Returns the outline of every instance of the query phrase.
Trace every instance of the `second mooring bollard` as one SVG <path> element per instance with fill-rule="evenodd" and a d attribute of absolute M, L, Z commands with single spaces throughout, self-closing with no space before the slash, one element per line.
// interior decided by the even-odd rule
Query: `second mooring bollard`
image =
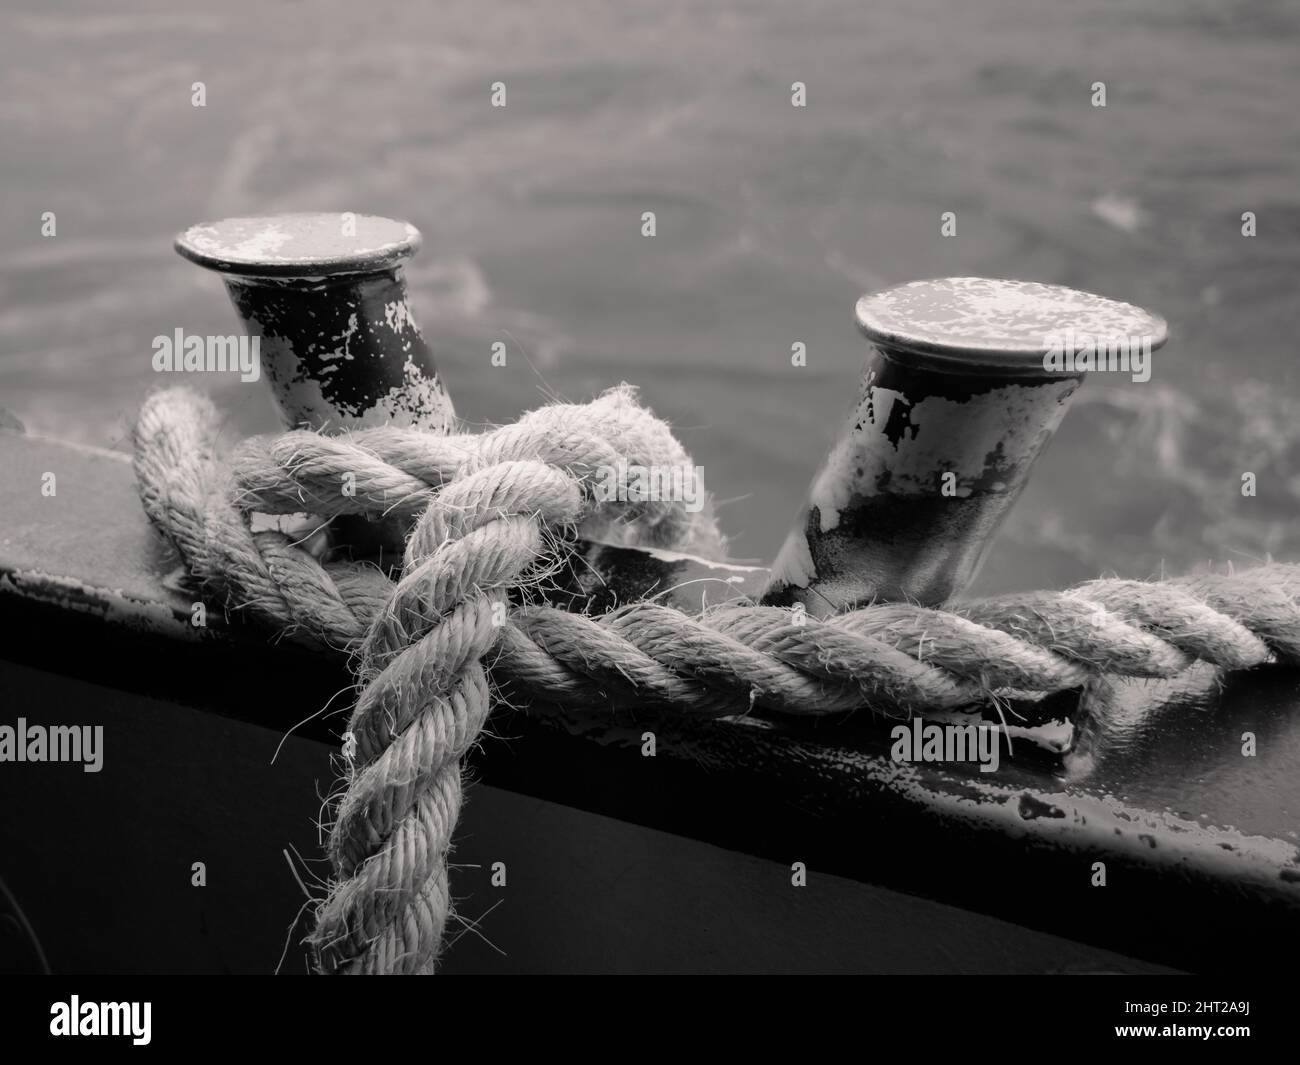
<path fill-rule="evenodd" d="M 782 605 L 802 603 L 808 612 L 821 617 L 878 601 L 911 601 L 935 606 L 962 592 L 973 580 L 999 524 L 1027 482 L 1029 471 L 1064 416 L 1069 398 L 1090 369 L 1116 370 L 1141 381 L 1149 371 L 1149 355 L 1168 339 L 1164 320 L 1135 306 L 1059 286 L 1006 280 L 954 278 L 905 284 L 861 298 L 857 306 L 858 325 L 871 344 L 858 403 L 847 426 L 813 481 L 806 510 L 777 557 L 764 601 Z"/>
<path fill-rule="evenodd" d="M 223 275 L 227 290 L 249 336 L 258 338 L 262 368 L 285 426 L 332 431 L 396 424 L 446 434 L 454 427 L 454 412 L 431 355 L 410 310 L 402 265 L 420 247 L 420 231 L 406 223 L 380 217 L 347 213 L 307 213 L 231 219 L 191 226 L 176 239 L 176 250 L 185 258 Z M 399 523 L 338 519 L 335 539 L 360 554 L 382 553 L 394 562 L 400 555 L 406 529 Z"/>

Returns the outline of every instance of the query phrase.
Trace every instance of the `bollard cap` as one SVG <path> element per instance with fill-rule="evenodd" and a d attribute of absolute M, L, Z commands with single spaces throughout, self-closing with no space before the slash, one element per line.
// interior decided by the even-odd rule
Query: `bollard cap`
<path fill-rule="evenodd" d="M 174 246 L 179 254 L 200 266 L 224 273 L 246 277 L 310 278 L 373 273 L 393 268 L 417 251 L 422 240 L 418 229 L 408 223 L 378 216 L 337 212 L 291 213 L 257 217 L 237 217 L 193 225 L 177 236 Z"/>
<path fill-rule="evenodd" d="M 914 281 L 864 296 L 857 302 L 856 315 L 861 332 L 878 347 L 927 357 L 953 372 L 974 371 L 1044 373 L 1044 357 L 1061 337 L 1090 337 L 1102 342 L 1118 338 L 1139 338 L 1155 350 L 1167 341 L 1167 324 L 1163 318 L 1133 305 L 1062 286 L 1024 281 L 965 277 Z"/>

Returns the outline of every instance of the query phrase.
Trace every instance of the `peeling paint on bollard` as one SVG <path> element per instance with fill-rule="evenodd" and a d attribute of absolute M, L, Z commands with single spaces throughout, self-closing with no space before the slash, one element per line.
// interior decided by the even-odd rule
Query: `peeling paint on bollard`
<path fill-rule="evenodd" d="M 192 226 L 176 239 L 176 249 L 185 258 L 224 275 L 227 290 L 249 334 L 261 337 L 262 366 L 286 426 L 332 430 L 370 427 L 383 424 L 415 425 L 433 432 L 450 432 L 455 414 L 409 306 L 401 265 L 420 245 L 420 232 L 409 224 L 375 216 L 317 213 L 229 219 Z"/>
<path fill-rule="evenodd" d="M 1072 393 L 1095 364 L 1098 344 L 1104 359 L 1135 342 L 1143 358 L 1166 342 L 1165 321 L 1134 306 L 1059 286 L 1016 281 L 956 278 L 908 283 L 862 298 L 857 305 L 858 326 L 872 344 L 863 375 L 860 398 L 848 425 L 813 481 L 806 509 L 778 556 L 764 600 L 776 604 L 803 603 L 809 612 L 822 617 L 876 601 L 908 600 L 935 606 L 962 592 L 973 580 L 998 527 L 1026 483 L 1030 469 L 1063 418 Z M 1074 358 L 1090 344 L 1094 358 Z"/>
<path fill-rule="evenodd" d="M 194 225 L 176 237 L 175 250 L 194 263 L 222 274 L 228 293 L 249 335 L 259 337 L 262 368 L 283 421 L 287 427 L 335 431 L 395 424 L 445 434 L 454 429 L 455 413 L 408 303 L 402 263 L 419 249 L 422 237 L 413 225 L 381 217 L 346 213 L 307 213 L 231 219 Z M 407 530 L 404 522 L 340 518 L 334 524 L 335 540 L 360 555 L 400 558 Z"/>

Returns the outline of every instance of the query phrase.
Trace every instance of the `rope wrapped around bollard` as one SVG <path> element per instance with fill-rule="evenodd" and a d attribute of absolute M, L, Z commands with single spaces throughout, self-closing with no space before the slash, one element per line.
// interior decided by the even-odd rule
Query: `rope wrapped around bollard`
<path fill-rule="evenodd" d="M 674 502 L 602 502 L 591 489 L 600 469 L 614 465 L 690 466 L 689 455 L 625 385 L 587 404 L 542 406 L 511 426 L 480 434 L 441 436 L 391 426 L 328 437 L 302 430 L 244 442 L 234 453 L 233 469 L 219 459 L 220 422 L 212 403 L 185 388 L 155 392 L 142 407 L 134 432 L 136 474 L 145 511 L 211 598 L 281 629 L 295 630 L 354 655 L 359 694 L 351 719 L 346 788 L 331 825 L 329 850 L 335 876 L 311 937 L 319 968 L 330 973 L 432 973 L 451 909 L 446 863 L 461 802 L 460 761 L 486 722 L 495 688 L 505 686 L 557 705 L 652 705 L 700 715 L 726 716 L 761 707 L 789 714 L 834 714 L 864 708 L 903 713 L 977 705 L 1008 691 L 1051 692 L 1077 687 L 1099 675 L 1173 677 L 1197 660 L 1230 670 L 1276 661 L 1300 664 L 1300 566 L 1282 564 L 1154 582 L 1102 579 L 1062 592 L 1037 592 L 950 604 L 944 610 L 891 602 L 820 619 L 786 607 L 727 605 L 694 617 L 648 599 L 593 617 L 532 602 L 528 589 L 545 581 L 563 547 L 585 519 L 623 523 L 645 543 L 670 548 L 700 534 L 699 519 Z M 362 563 L 321 563 L 284 532 L 252 530 L 251 514 L 381 515 L 417 515 L 397 581 Z"/>

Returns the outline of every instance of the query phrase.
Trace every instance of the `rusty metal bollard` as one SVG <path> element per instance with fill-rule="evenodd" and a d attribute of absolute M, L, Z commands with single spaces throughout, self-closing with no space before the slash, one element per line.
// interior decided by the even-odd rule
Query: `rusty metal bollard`
<path fill-rule="evenodd" d="M 763 601 L 780 605 L 802 603 L 809 613 L 822 617 L 878 601 L 910 601 L 936 606 L 962 592 L 973 580 L 996 531 L 1027 482 L 1031 468 L 1064 417 L 1070 397 L 1089 370 L 1104 368 L 1149 375 L 1149 355 L 1168 339 L 1165 320 L 1134 306 L 1056 285 L 974 278 L 952 278 L 903 284 L 862 298 L 857 305 L 857 324 L 870 343 L 858 405 L 813 482 L 804 512 L 779 553 Z"/>
<path fill-rule="evenodd" d="M 230 219 L 193 225 L 175 238 L 176 251 L 192 262 L 221 274 L 247 334 L 259 338 L 262 368 L 285 426 L 332 431 L 396 424 L 447 434 L 454 427 L 454 410 L 409 306 L 402 264 L 421 246 L 420 232 L 410 224 L 382 217 L 345 213 L 306 213 Z M 406 530 L 399 522 L 335 521 L 336 540 L 363 554 L 382 553 L 399 559 Z"/>

